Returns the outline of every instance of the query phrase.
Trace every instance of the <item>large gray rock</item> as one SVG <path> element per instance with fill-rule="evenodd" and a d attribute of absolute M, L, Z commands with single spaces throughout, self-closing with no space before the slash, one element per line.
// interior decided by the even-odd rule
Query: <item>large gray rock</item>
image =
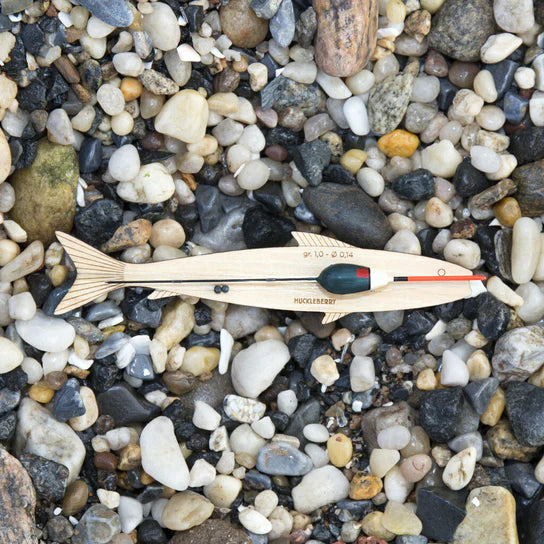
<path fill-rule="evenodd" d="M 392 235 L 392 230 L 386 217 L 376 203 L 358 187 L 329 183 L 323 183 L 316 187 L 307 187 L 303 193 L 303 201 L 313 214 L 342 241 L 360 247 L 374 249 L 382 249 Z"/>

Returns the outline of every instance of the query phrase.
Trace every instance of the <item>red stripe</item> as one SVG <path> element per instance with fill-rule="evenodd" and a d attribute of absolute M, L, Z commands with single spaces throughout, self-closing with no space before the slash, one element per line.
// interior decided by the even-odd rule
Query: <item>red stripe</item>
<path fill-rule="evenodd" d="M 368 278 L 369 276 L 369 270 L 365 268 L 357 268 L 356 271 L 356 277 L 359 278 Z"/>

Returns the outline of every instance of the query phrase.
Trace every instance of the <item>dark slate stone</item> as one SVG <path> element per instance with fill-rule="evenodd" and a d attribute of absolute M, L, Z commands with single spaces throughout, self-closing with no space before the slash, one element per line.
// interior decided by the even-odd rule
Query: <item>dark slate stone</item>
<path fill-rule="evenodd" d="M 95 16 L 108 24 L 118 27 L 127 27 L 133 22 L 133 14 L 126 0 L 79 0 L 80 4 L 91 12 L 91 14 Z"/>
<path fill-rule="evenodd" d="M 435 254 L 432 248 L 432 244 L 438 233 L 437 229 L 429 227 L 430 228 L 425 228 L 419 231 L 416 235 L 420 243 L 422 255 L 429 257 L 436 258 L 439 256 Z"/>
<path fill-rule="evenodd" d="M 519 442 L 525 446 L 539 446 L 544 445 L 544 389 L 525 382 L 513 381 L 507 384 L 505 395 L 506 409 L 514 434 Z"/>
<path fill-rule="evenodd" d="M 9 412 L 0 417 L 0 441 L 6 442 L 12 438 L 15 432 L 17 421 L 17 417 L 15 412 Z"/>
<path fill-rule="evenodd" d="M 14 409 L 18 405 L 20 401 L 21 395 L 20 391 L 14 391 L 6 387 L 1 389 L 0 390 L 0 415 L 4 414 Z"/>
<path fill-rule="evenodd" d="M 303 222 L 316 225 L 320 225 L 319 219 L 310 211 L 304 202 L 301 202 L 295 209 L 293 213 L 294 217 L 298 220 Z"/>
<path fill-rule="evenodd" d="M 440 90 L 439 94 L 437 98 L 437 104 L 440 110 L 446 113 L 452 103 L 455 96 L 459 89 L 454 85 L 446 78 L 439 78 L 440 82 Z"/>
<path fill-rule="evenodd" d="M 290 435 L 297 436 L 301 439 L 302 430 L 307 424 L 320 422 L 320 406 L 319 402 L 315 397 L 307 402 L 299 406 L 296 411 L 291 417 L 291 421 L 283 433 Z"/>
<path fill-rule="evenodd" d="M 122 223 L 123 210 L 117 203 L 112 200 L 104 198 L 95 201 L 80 210 L 75 216 L 74 223 L 75 236 L 85 242 L 97 247 L 101 245 L 108 240 Z"/>
<path fill-rule="evenodd" d="M 78 157 L 79 159 L 80 172 L 85 173 L 89 173 L 97 171 L 100 167 L 102 160 L 102 142 L 96 138 L 85 138 L 82 143 Z"/>
<path fill-rule="evenodd" d="M 536 479 L 534 475 L 534 467 L 530 463 L 512 462 L 505 465 L 505 472 L 512 490 L 526 498 L 530 499 L 535 496 L 542 486 Z"/>
<path fill-rule="evenodd" d="M 211 230 L 217 226 L 221 219 L 222 215 L 220 191 L 215 186 L 209 185 L 199 184 L 195 190 L 196 202 L 198 210 L 202 232 L 205 233 Z"/>
<path fill-rule="evenodd" d="M 487 338 L 493 340 L 497 339 L 506 331 L 510 318 L 510 309 L 505 304 L 494 297 L 494 296 L 487 292 L 478 296 L 476 300 L 477 304 L 477 315 L 478 327 L 481 333 Z"/>
<path fill-rule="evenodd" d="M 503 105 L 503 109 L 507 122 L 514 125 L 517 125 L 523 121 L 527 113 L 529 105 L 529 99 L 520 95 L 514 89 L 510 89 L 504 94 Z"/>
<path fill-rule="evenodd" d="M 492 274 L 501 276 L 499 264 L 497 258 L 495 246 L 495 236 L 498 231 L 503 231 L 498 227 L 492 227 L 483 225 L 479 225 L 474 235 L 473 239 L 480 247 L 482 260 L 483 258 L 485 262 L 485 266 Z"/>
<path fill-rule="evenodd" d="M 329 164 L 323 171 L 322 182 L 336 183 L 344 185 L 350 185 L 355 184 L 356 180 L 355 176 L 340 164 Z"/>
<path fill-rule="evenodd" d="M 138 542 L 141 544 L 167 544 L 169 538 L 157 521 L 150 519 L 146 519 L 137 527 Z"/>
<path fill-rule="evenodd" d="M 544 160 L 540 160 L 516 168 L 512 174 L 512 178 L 517 186 L 516 198 L 520 206 L 523 215 L 533 217 L 540 215 L 544 213 L 544 188 L 542 181 L 544 170 Z"/>
<path fill-rule="evenodd" d="M 0 375 L 0 387 L 5 387 L 13 391 L 19 391 L 25 387 L 28 382 L 27 375 L 20 366 L 13 370 L 4 374 Z M 25 351 L 28 356 L 29 352 L 25 344 Z"/>
<path fill-rule="evenodd" d="M 190 203 L 192 204 L 181 205 L 177 207 L 174 213 L 175 218 L 182 226 L 188 238 L 191 238 L 194 233 L 194 231 L 199 219 L 198 210 L 196 203 Z"/>
<path fill-rule="evenodd" d="M 433 19 L 433 24 L 429 38 L 429 47 L 457 60 L 473 62 L 480 60 L 480 49 L 487 39 L 495 30 L 495 24 L 492 6 L 488 0 L 448 0 L 437 13 Z"/>
<path fill-rule="evenodd" d="M 164 299 L 152 300 L 148 299 L 149 292 L 137 289 L 126 288 L 125 293 L 125 297 L 120 305 L 124 315 L 130 320 L 141 324 L 148 327 L 157 328 L 161 322 L 162 312 L 162 308 L 164 305 Z"/>
<path fill-rule="evenodd" d="M 275 214 L 280 214 L 286 209 L 286 203 L 281 189 L 281 185 L 276 182 L 268 182 L 262 187 L 253 191 L 253 196 L 257 202 L 259 202 L 264 205 L 267 210 Z"/>
<path fill-rule="evenodd" d="M 305 368 L 309 362 L 318 339 L 313 334 L 308 333 L 293 337 L 288 341 L 288 346 L 291 358 L 302 368 Z"/>
<path fill-rule="evenodd" d="M 469 402 L 476 412 L 480 415 L 484 413 L 493 395 L 497 389 L 500 381 L 494 377 L 484 379 L 472 382 L 464 387 L 464 392 Z"/>
<path fill-rule="evenodd" d="M 428 199 L 434 195 L 434 178 L 431 172 L 420 167 L 412 172 L 399 176 L 393 180 L 392 184 L 393 190 L 400 196 L 412 200 Z"/>
<path fill-rule="evenodd" d="M 143 504 L 147 504 L 159 498 L 163 494 L 165 490 L 162 485 L 148 485 L 137 497 L 138 501 Z"/>
<path fill-rule="evenodd" d="M 520 525 L 520 541 L 524 544 L 541 544 L 543 540 L 544 530 L 544 498 L 541 499 L 534 502 L 530 507 L 525 517 Z"/>
<path fill-rule="evenodd" d="M 202 6 L 196 5 L 187 5 L 183 8 L 188 21 L 191 32 L 198 32 L 204 20 L 204 10 Z"/>
<path fill-rule="evenodd" d="M 130 423 L 143 422 L 147 422 L 160 414 L 160 410 L 157 406 L 150 403 L 134 391 L 132 387 L 125 383 L 119 383 L 97 396 L 97 401 L 101 415 L 105 414 L 112 416 L 117 427 Z"/>
<path fill-rule="evenodd" d="M 342 317 L 339 321 L 342 327 L 344 327 L 351 331 L 352 333 L 357 335 L 361 333 L 364 329 L 372 328 L 376 327 L 376 322 L 372 313 L 354 312 Z"/>
<path fill-rule="evenodd" d="M 28 453 L 24 453 L 19 456 L 20 461 L 31 477 L 37 496 L 48 501 L 56 502 L 62 499 L 64 495 L 69 472 L 67 467 L 54 461 L 35 455 Z"/>
<path fill-rule="evenodd" d="M 486 65 L 486 70 L 490 71 L 493 77 L 498 96 L 497 100 L 500 100 L 505 94 L 507 90 L 511 88 L 514 78 L 515 72 L 520 65 L 521 64 L 510 59 L 506 59 L 498 63 Z"/>
<path fill-rule="evenodd" d="M 432 440 L 443 444 L 456 436 L 456 422 L 462 406 L 463 401 L 463 397 L 461 388 L 455 387 L 456 388 L 434 390 L 425 392 L 420 408 L 420 424 Z"/>
<path fill-rule="evenodd" d="M 150 356 L 146 354 L 136 354 L 133 360 L 129 364 L 126 369 L 127 375 L 143 380 L 154 380 L 154 375 L 152 362 Z"/>
<path fill-rule="evenodd" d="M 17 99 L 21 108 L 28 112 L 30 112 L 36 109 L 41 109 L 45 108 L 47 104 L 47 100 L 46 96 L 47 90 L 46 86 L 40 81 L 33 81 L 26 87 L 20 88 L 17 95 Z"/>
<path fill-rule="evenodd" d="M 452 180 L 457 193 L 458 194 L 463 197 L 468 197 L 476 195 L 489 187 L 490 185 L 484 174 L 472 166 L 470 157 L 466 157 L 458 166 Z"/>
<path fill-rule="evenodd" d="M 296 38 L 298 42 L 303 48 L 307 48 L 312 44 L 315 33 L 317 29 L 317 15 L 310 2 L 299 9 L 302 11 L 296 23 Z M 295 5 L 297 4 L 297 0 L 295 0 Z"/>
<path fill-rule="evenodd" d="M 530 127 L 518 131 L 514 134 L 510 136 L 510 141 L 509 150 L 516 158 L 519 165 L 530 163 L 544 158 L 544 127 Z"/>
<path fill-rule="evenodd" d="M 360 247 L 375 249 L 382 249 L 392 235 L 392 230 L 386 217 L 376 203 L 358 187 L 324 183 L 317 187 L 307 187 L 303 193 L 303 201 L 313 214 L 341 240 L 350 244 Z"/>
<path fill-rule="evenodd" d="M 85 414 L 86 409 L 80 394 L 80 386 L 78 380 L 74 378 L 69 378 L 61 389 L 56 392 L 53 401 L 53 416 L 59 421 L 64 422 L 73 417 L 77 417 Z"/>
<path fill-rule="evenodd" d="M 246 473 L 243 482 L 244 489 L 259 491 L 267 489 L 272 489 L 272 482 L 271 478 L 267 475 L 261 473 L 256 470 L 251 470 Z"/>
<path fill-rule="evenodd" d="M 42 46 L 43 46 L 45 37 L 44 33 L 40 27 L 36 24 L 22 24 L 21 37 L 26 48 L 28 52 L 32 53 L 34 55 L 38 55 Z"/>
<path fill-rule="evenodd" d="M 286 78 L 279 76 L 270 81 L 260 92 L 261 108 L 264 110 L 272 108 L 278 98 L 287 84 Z"/>
<path fill-rule="evenodd" d="M 297 167 L 308 182 L 310 186 L 314 187 L 319 185 L 322 181 L 323 173 L 324 168 L 329 164 L 331 157 L 331 153 L 327 144 L 319 139 L 314 141 L 305 143 L 298 146 L 294 153 L 294 160 Z"/>
<path fill-rule="evenodd" d="M 288 47 L 291 43 L 294 37 L 295 31 L 295 15 L 292 0 L 283 0 L 277 12 L 271 19 L 269 27 L 270 32 L 274 40 L 282 47 Z"/>
<path fill-rule="evenodd" d="M 293 222 L 287 218 L 272 214 L 259 207 L 252 207 L 246 211 L 242 226 L 244 240 L 248 248 L 259 248 L 284 246 L 291 238 L 291 232 L 296 229 Z"/>
<path fill-rule="evenodd" d="M 451 542 L 457 526 L 461 523 L 466 515 L 465 506 L 466 494 L 465 490 L 457 491 L 453 491 L 445 487 L 430 487 L 426 488 L 420 488 L 417 492 L 417 509 L 416 514 L 423 524 L 422 534 L 432 540 L 436 540 L 446 542 Z"/>

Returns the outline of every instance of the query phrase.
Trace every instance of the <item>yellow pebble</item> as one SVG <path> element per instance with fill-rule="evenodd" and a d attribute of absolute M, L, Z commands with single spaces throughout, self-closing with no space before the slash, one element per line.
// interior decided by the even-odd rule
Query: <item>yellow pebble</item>
<path fill-rule="evenodd" d="M 0 239 L 0 267 L 3 267 L 16 257 L 20 253 L 20 249 L 19 245 L 15 242 L 11 240 L 7 239 Z"/>
<path fill-rule="evenodd" d="M 381 479 L 374 475 L 362 472 L 363 473 L 356 473 L 350 483 L 349 493 L 349 497 L 354 500 L 364 500 L 371 499 L 377 495 L 383 488 L 383 484 Z"/>
<path fill-rule="evenodd" d="M 397 129 L 381 137 L 378 141 L 378 148 L 389 157 L 398 156 L 407 158 L 412 156 L 417 149 L 419 142 L 418 136 L 402 129 Z"/>
<path fill-rule="evenodd" d="M 270 326 L 265 326 L 256 331 L 254 337 L 256 342 L 259 342 L 272 339 L 279 340 L 283 341 L 283 337 L 279 330 L 276 327 L 268 325 Z"/>
<path fill-rule="evenodd" d="M 123 94 L 126 103 L 127 102 L 139 98 L 141 95 L 143 88 L 142 84 L 136 79 L 131 77 L 127 77 L 122 80 L 121 84 L 120 89 Z"/>
<path fill-rule="evenodd" d="M 56 391 L 50 387 L 47 383 L 41 381 L 37 383 L 32 385 L 29 391 L 29 397 L 33 400 L 40 403 L 45 404 L 51 401 Z"/>
<path fill-rule="evenodd" d="M 140 466 L 141 462 L 141 450 L 139 445 L 130 443 L 122 449 L 119 456 L 118 470 L 122 470 L 125 471 L 134 469 Z"/>
<path fill-rule="evenodd" d="M 113 326 L 104 328 L 102 330 L 104 337 L 104 339 L 108 337 L 112 334 L 118 332 L 124 332 L 126 327 L 122 324 L 121 324 Z"/>
<path fill-rule="evenodd" d="M 505 395 L 503 390 L 499 387 L 491 398 L 486 410 L 482 415 L 480 419 L 483 424 L 490 426 L 494 426 L 497 424 L 501 417 L 505 407 Z"/>
<path fill-rule="evenodd" d="M 199 376 L 204 373 L 210 372 L 216 368 L 219 361 L 220 351 L 216 348 L 210 348 L 199 346 L 193 346 L 186 351 L 183 359 L 182 368 L 183 372 L 190 372 L 195 376 Z"/>
<path fill-rule="evenodd" d="M 402 0 L 390 0 L 387 5 L 386 10 L 386 14 L 387 18 L 391 23 L 395 24 L 399 24 L 405 21 L 406 13 L 406 7 Z"/>
<path fill-rule="evenodd" d="M 359 149 L 351 149 L 344 153 L 340 159 L 340 164 L 354 175 L 360 170 L 366 159 L 367 155 L 363 150 Z"/>
<path fill-rule="evenodd" d="M 421 371 L 418 375 L 416 383 L 418 389 L 425 391 L 432 390 L 436 389 L 438 382 L 436 377 L 432 369 L 428 368 Z"/>
<path fill-rule="evenodd" d="M 389 542 L 395 537 L 395 534 L 387 530 L 382 524 L 382 520 L 384 513 L 379 511 L 375 511 L 366 515 L 361 522 L 361 527 L 364 533 L 369 536 L 373 536 L 379 539 L 382 539 Z"/>
<path fill-rule="evenodd" d="M 491 366 L 488 358 L 484 351 L 480 349 L 478 349 L 471 354 L 466 363 L 468 368 L 470 377 L 470 381 L 476 381 L 488 378 L 491 374 Z"/>
<path fill-rule="evenodd" d="M 512 197 L 505 197 L 493 206 L 493 211 L 496 217 L 503 226 L 509 227 L 513 227 L 514 223 L 522 216 L 521 210 L 518 201 Z"/>
<path fill-rule="evenodd" d="M 347 436 L 341 433 L 337 433 L 329 438 L 327 442 L 327 449 L 331 463 L 335 466 L 340 468 L 346 466 L 349 461 L 351 460 L 353 452 L 353 447 L 351 439 Z"/>
<path fill-rule="evenodd" d="M 47 273 L 51 282 L 54 287 L 57 287 L 62 284 L 65 280 L 67 276 L 68 271 L 66 266 L 58 264 L 52 267 Z"/>

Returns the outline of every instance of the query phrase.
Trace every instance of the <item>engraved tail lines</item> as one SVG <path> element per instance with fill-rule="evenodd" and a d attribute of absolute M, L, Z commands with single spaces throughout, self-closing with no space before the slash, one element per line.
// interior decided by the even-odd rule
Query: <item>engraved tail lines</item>
<path fill-rule="evenodd" d="M 110 257 L 100 251 L 69 235 L 62 232 L 56 232 L 56 236 L 72 260 L 77 270 L 77 279 L 54 311 L 55 315 L 59 315 L 77 308 L 113 290 L 123 287 L 124 275 L 126 264 Z M 118 282 L 114 284 L 107 283 L 113 281 Z"/>

